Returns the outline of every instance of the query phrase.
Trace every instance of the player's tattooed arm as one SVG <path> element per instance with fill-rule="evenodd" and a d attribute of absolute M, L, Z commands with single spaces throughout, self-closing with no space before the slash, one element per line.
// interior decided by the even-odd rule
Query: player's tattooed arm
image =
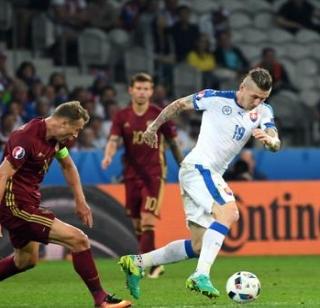
<path fill-rule="evenodd" d="M 185 97 L 177 99 L 170 104 L 165 107 L 154 121 L 149 126 L 151 130 L 157 131 L 161 125 L 169 120 L 170 120 L 177 117 L 182 111 L 194 109 L 193 104 L 193 95 L 190 95 Z"/>
<path fill-rule="evenodd" d="M 177 99 L 170 104 L 165 107 L 154 121 L 150 124 L 145 132 L 144 131 L 143 138 L 144 142 L 151 147 L 156 148 L 158 144 L 157 132 L 160 126 L 169 120 L 177 117 L 182 111 L 194 109 L 193 104 L 193 95 L 192 95 Z"/>
<path fill-rule="evenodd" d="M 268 128 L 265 130 L 259 129 L 255 129 L 253 132 L 253 136 L 258 140 L 263 143 L 266 149 L 271 151 L 274 152 L 279 151 L 281 146 L 281 143 L 279 139 L 278 134 L 276 130 L 272 128 Z"/>
<path fill-rule="evenodd" d="M 166 140 L 169 146 L 176 161 L 179 166 L 183 159 L 184 158 L 183 155 L 182 151 L 181 151 L 177 141 L 177 138 L 171 138 Z"/>
<path fill-rule="evenodd" d="M 268 144 L 266 144 L 267 149 L 274 152 L 279 151 L 281 146 L 281 142 L 279 138 L 277 130 L 272 128 L 267 128 L 265 131 L 267 135 L 269 135 L 272 139 L 272 141 L 270 145 Z"/>
<path fill-rule="evenodd" d="M 101 163 L 102 168 L 105 169 L 111 164 L 113 156 L 114 156 L 116 152 L 121 140 L 120 136 L 116 135 L 111 135 L 108 140 L 104 153 L 104 155 L 103 159 Z"/>

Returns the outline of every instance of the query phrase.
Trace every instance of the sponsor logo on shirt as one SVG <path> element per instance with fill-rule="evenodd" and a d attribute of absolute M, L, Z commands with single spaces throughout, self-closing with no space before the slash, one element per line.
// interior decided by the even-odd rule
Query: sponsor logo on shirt
<path fill-rule="evenodd" d="M 230 115 L 232 112 L 232 108 L 230 106 L 226 105 L 222 107 L 222 113 L 226 115 Z"/>
<path fill-rule="evenodd" d="M 12 151 L 12 156 L 16 159 L 22 159 L 25 155 L 25 150 L 24 148 L 20 146 L 16 146 Z"/>

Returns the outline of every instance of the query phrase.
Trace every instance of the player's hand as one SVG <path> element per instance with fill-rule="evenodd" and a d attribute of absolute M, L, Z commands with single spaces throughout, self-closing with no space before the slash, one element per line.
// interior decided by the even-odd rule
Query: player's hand
<path fill-rule="evenodd" d="M 157 148 L 158 146 L 158 140 L 157 131 L 156 131 L 149 126 L 145 132 L 143 134 L 142 138 L 144 142 L 152 148 Z"/>
<path fill-rule="evenodd" d="M 85 200 L 81 201 L 76 201 L 76 206 L 75 211 L 78 216 L 85 225 L 91 228 L 92 228 L 93 224 L 93 219 L 91 210 Z"/>
<path fill-rule="evenodd" d="M 274 138 L 267 134 L 264 130 L 260 129 L 254 129 L 252 133 L 253 137 L 261 142 L 265 145 L 270 147 L 273 146 L 273 140 Z"/>
<path fill-rule="evenodd" d="M 112 160 L 111 156 L 107 155 L 105 156 L 104 157 L 101 163 L 102 170 L 103 169 L 105 169 L 111 164 Z"/>
<path fill-rule="evenodd" d="M 2 231 L 2 227 L 0 223 L 0 237 L 3 237 Z"/>

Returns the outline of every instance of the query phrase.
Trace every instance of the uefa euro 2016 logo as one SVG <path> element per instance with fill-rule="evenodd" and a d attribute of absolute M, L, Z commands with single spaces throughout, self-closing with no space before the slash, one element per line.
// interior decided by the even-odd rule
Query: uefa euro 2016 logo
<path fill-rule="evenodd" d="M 16 146 L 12 151 L 12 156 L 16 159 L 22 159 L 25 155 L 25 150 L 24 148 L 20 146 Z"/>

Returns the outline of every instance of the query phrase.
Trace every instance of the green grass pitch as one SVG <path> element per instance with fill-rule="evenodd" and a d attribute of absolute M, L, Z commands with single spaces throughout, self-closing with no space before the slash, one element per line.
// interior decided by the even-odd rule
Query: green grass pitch
<path fill-rule="evenodd" d="M 166 266 L 166 274 L 156 280 L 145 278 L 141 284 L 142 294 L 141 299 L 133 301 L 135 307 L 185 307 L 238 307 L 238 305 L 229 300 L 225 292 L 225 282 L 230 275 L 239 270 L 246 270 L 255 273 L 260 279 L 262 286 L 262 291 L 258 300 L 246 306 L 251 307 L 320 307 L 320 258 L 316 256 L 302 256 L 298 257 L 219 257 L 213 268 L 212 275 L 214 284 L 223 294 L 216 300 L 211 300 L 186 290 L 184 284 L 187 277 L 193 272 L 196 262 L 192 260 Z M 66 261 L 52 262 L 42 262 L 34 269 L 16 276 L 0 283 L 0 307 L 6 308 L 11 307 L 35 307 L 39 308 L 52 307 L 66 307 L 70 308 L 93 307 L 88 291 L 74 272 L 71 263 Z M 115 260 L 106 260 L 100 259 L 97 263 L 102 277 L 104 286 L 122 297 L 131 298 L 125 288 L 124 277 Z"/>

